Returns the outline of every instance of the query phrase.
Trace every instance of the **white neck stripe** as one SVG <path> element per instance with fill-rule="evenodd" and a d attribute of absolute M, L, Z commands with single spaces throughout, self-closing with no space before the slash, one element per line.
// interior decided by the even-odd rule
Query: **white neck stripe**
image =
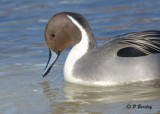
<path fill-rule="evenodd" d="M 86 53 L 87 53 L 89 45 L 89 40 L 88 35 L 83 27 L 71 16 L 67 15 L 67 16 L 76 27 L 80 30 L 81 34 L 81 41 L 72 48 L 66 60 L 64 68 L 64 73 L 65 79 L 72 82 L 73 81 L 74 83 L 76 79 L 75 78 L 74 76 L 73 78 L 73 71 L 75 63 Z"/>
<path fill-rule="evenodd" d="M 68 15 L 67 16 L 73 23 L 74 24 L 78 27 L 81 33 L 81 41 L 76 45 L 74 46 L 79 46 L 80 51 L 81 49 L 81 54 L 82 54 L 86 53 L 88 48 L 89 40 L 88 36 L 84 28 L 72 17 Z"/>

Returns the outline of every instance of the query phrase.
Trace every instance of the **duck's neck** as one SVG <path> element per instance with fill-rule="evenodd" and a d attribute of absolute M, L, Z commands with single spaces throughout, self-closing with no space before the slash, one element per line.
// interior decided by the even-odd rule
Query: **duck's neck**
<path fill-rule="evenodd" d="M 72 73 L 75 63 L 83 56 L 89 51 L 95 48 L 97 48 L 96 42 L 94 36 L 93 32 L 92 34 L 92 29 L 90 33 L 88 33 L 88 31 L 83 28 L 77 21 L 70 16 L 68 16 L 73 23 L 78 27 L 81 33 L 81 41 L 77 44 L 74 46 L 73 47 L 68 55 L 68 56 L 65 63 L 64 69 L 64 73 L 66 80 L 71 80 L 67 78 L 72 77 Z M 91 41 L 92 39 L 90 38 L 93 38 L 93 41 Z"/>

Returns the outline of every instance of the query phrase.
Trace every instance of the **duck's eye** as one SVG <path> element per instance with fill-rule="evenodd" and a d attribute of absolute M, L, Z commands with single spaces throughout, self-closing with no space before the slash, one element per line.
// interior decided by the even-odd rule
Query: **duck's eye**
<path fill-rule="evenodd" d="M 55 34 L 52 34 L 52 38 L 55 38 Z"/>

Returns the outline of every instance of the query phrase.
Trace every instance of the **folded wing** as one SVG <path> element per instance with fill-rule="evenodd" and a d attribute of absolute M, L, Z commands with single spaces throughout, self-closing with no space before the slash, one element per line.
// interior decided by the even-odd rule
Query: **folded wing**
<path fill-rule="evenodd" d="M 109 43 L 107 43 L 111 49 L 113 45 L 113 51 L 118 55 L 116 56 L 123 57 L 134 57 L 147 56 L 147 55 L 160 53 L 160 31 L 156 30 L 151 30 L 153 31 L 149 31 L 137 32 L 131 33 L 119 36 L 114 37 Z"/>

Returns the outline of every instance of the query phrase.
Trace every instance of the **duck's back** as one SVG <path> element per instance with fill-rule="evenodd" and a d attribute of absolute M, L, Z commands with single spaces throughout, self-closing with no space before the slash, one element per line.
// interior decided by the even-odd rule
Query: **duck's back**
<path fill-rule="evenodd" d="M 78 79 L 84 80 L 85 82 L 96 83 L 105 85 L 106 84 L 116 84 L 133 82 L 138 81 L 143 81 L 156 79 L 160 79 L 160 47 L 160 38 L 158 33 L 160 33 L 160 32 L 152 31 L 146 31 L 142 33 L 135 33 L 127 34 L 123 36 L 119 36 L 116 38 L 110 41 L 100 48 L 95 50 L 96 51 L 91 51 L 86 54 L 74 64 L 73 76 Z"/>

